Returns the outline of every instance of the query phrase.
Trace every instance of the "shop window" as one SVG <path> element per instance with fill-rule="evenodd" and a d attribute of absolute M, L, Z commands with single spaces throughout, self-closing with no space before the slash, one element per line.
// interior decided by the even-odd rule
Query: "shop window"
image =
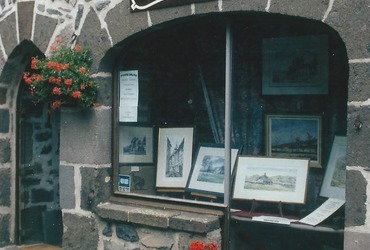
<path fill-rule="evenodd" d="M 114 192 L 116 196 L 134 202 L 148 201 L 165 203 L 179 203 L 185 207 L 204 205 L 208 207 L 223 207 L 223 191 L 218 189 L 224 179 L 224 169 L 225 117 L 230 117 L 231 131 L 230 140 L 232 166 L 240 156 L 272 157 L 268 126 L 270 117 L 291 118 L 304 124 L 307 119 L 317 123 L 315 132 L 307 131 L 298 136 L 291 134 L 290 143 L 300 143 L 302 150 L 308 149 L 306 143 L 311 140 L 316 146 L 313 154 L 305 152 L 293 156 L 299 158 L 310 158 L 304 204 L 288 206 L 293 213 L 312 210 L 317 207 L 321 183 L 326 170 L 334 137 L 346 135 L 346 114 L 348 70 L 345 49 L 337 34 L 322 23 L 302 19 L 265 14 L 235 14 L 227 17 L 209 16 L 161 27 L 152 28 L 146 33 L 127 40 L 115 70 L 114 109 Z M 232 207 L 247 210 L 252 201 L 232 199 Z M 231 75 L 231 95 L 225 97 L 225 77 Z M 231 112 L 224 108 L 228 97 L 231 101 Z M 227 49 L 226 42 L 228 34 L 233 46 Z M 233 172 L 230 180 L 233 185 L 235 176 Z M 227 62 L 227 53 L 231 53 L 231 60 Z M 273 66 L 274 73 L 265 69 Z M 192 180 L 198 183 L 191 187 Z M 292 157 L 287 154 L 281 157 L 287 158 Z M 235 149 L 237 157 L 233 155 Z"/>

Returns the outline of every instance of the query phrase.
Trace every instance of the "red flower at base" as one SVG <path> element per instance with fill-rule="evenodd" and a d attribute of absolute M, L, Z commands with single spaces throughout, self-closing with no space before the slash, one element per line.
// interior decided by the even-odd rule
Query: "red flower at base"
<path fill-rule="evenodd" d="M 49 106 L 53 109 L 58 109 L 61 105 L 62 104 L 60 100 L 56 100 L 58 101 L 55 101 Z"/>
<path fill-rule="evenodd" d="M 198 240 L 193 242 L 189 245 L 189 250 L 218 250 L 218 248 L 217 244 L 213 242 L 206 244 Z"/>
<path fill-rule="evenodd" d="M 81 92 L 79 91 L 73 91 L 72 96 L 73 98 L 80 99 L 81 97 Z"/>
<path fill-rule="evenodd" d="M 61 89 L 57 87 L 54 87 L 53 90 L 53 94 L 56 95 L 61 95 Z"/>

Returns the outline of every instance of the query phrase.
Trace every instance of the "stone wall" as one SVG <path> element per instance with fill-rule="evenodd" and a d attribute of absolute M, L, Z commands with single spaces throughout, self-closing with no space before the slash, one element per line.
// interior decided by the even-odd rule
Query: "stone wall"
<path fill-rule="evenodd" d="M 370 215 L 368 211 L 370 191 L 368 183 L 370 179 L 368 170 L 369 156 L 369 136 L 368 115 L 370 90 L 368 85 L 370 60 L 369 51 L 370 38 L 369 25 L 369 1 L 335 0 L 292 1 L 286 0 L 246 1 L 220 0 L 162 9 L 131 13 L 128 1 L 85 1 L 81 0 L 63 1 L 40 0 L 27 2 L 9 1 L 0 1 L 0 49 L 0 182 L 0 247 L 15 243 L 16 179 L 16 146 L 17 138 L 16 117 L 17 95 L 22 74 L 30 57 L 40 51 L 48 54 L 48 47 L 58 35 L 67 43 L 71 41 L 72 34 L 78 34 L 77 43 L 91 49 L 94 57 L 93 72 L 96 79 L 102 83 L 99 94 L 100 107 L 93 111 L 82 114 L 67 110 L 62 111 L 61 122 L 60 161 L 60 199 L 65 225 L 63 244 L 68 249 L 77 242 L 91 249 L 115 249 L 130 245 L 124 239 L 121 243 L 118 235 L 109 236 L 110 229 L 120 232 L 121 222 L 112 222 L 108 219 L 103 219 L 95 213 L 96 205 L 109 199 L 111 191 L 111 108 L 112 64 L 117 52 L 120 48 L 120 42 L 133 35 L 152 26 L 183 17 L 209 13 L 225 13 L 235 11 L 254 11 L 266 13 L 277 13 L 322 21 L 339 33 L 345 44 L 347 49 L 350 72 L 348 84 L 348 159 L 345 249 L 367 249 L 369 242 Z M 165 228 L 167 239 L 181 239 L 180 233 Z M 138 224 L 136 230 L 140 236 L 149 230 L 145 226 Z M 153 228 L 153 235 L 159 231 Z M 80 129 L 82 124 L 86 129 Z"/>

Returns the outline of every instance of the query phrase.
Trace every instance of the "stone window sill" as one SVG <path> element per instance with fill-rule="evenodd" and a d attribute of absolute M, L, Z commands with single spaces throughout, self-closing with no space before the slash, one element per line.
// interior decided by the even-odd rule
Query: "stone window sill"
<path fill-rule="evenodd" d="M 109 203 L 100 203 L 96 208 L 97 215 L 104 219 L 109 220 L 123 222 L 127 222 L 147 226 L 165 229 L 170 229 L 198 233 L 207 233 L 220 228 L 220 218 L 215 215 L 209 215 L 197 213 L 166 209 L 162 209 L 138 206 Z"/>

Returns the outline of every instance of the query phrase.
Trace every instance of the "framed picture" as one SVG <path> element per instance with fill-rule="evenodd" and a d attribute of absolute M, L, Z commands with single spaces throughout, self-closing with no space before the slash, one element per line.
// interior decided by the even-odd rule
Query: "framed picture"
<path fill-rule="evenodd" d="M 262 95 L 297 95 L 328 94 L 328 38 L 323 34 L 318 36 L 281 37 L 264 39 L 262 47 L 263 61 Z"/>
<path fill-rule="evenodd" d="M 154 158 L 154 154 L 153 147 L 154 141 L 153 137 L 154 129 L 152 126 L 137 126 L 133 125 L 119 124 L 119 163 L 122 164 L 153 164 Z"/>
<path fill-rule="evenodd" d="M 188 177 L 190 172 L 191 166 L 193 146 L 193 137 L 194 129 L 191 127 L 185 127 L 181 128 L 159 128 L 158 147 L 157 176 L 156 183 L 157 188 L 185 188 Z"/>
<path fill-rule="evenodd" d="M 155 168 L 151 165 L 149 166 L 120 166 L 118 171 L 119 171 L 118 175 L 119 179 L 118 187 L 118 191 L 122 192 L 140 194 L 152 195 L 156 194 L 155 181 Z"/>
<path fill-rule="evenodd" d="M 225 162 L 225 152 L 224 145 L 218 144 L 206 145 L 208 144 L 204 144 L 199 146 L 197 150 L 197 154 L 193 165 L 191 175 L 188 182 L 187 187 L 187 191 L 196 193 L 200 193 L 207 194 L 219 197 L 223 197 L 224 193 L 224 184 Z M 231 173 L 233 173 L 234 166 L 239 152 L 239 149 L 232 148 L 231 153 Z"/>
<path fill-rule="evenodd" d="M 320 196 L 324 197 L 340 199 L 345 200 L 345 192 L 346 170 L 346 156 L 347 138 L 344 136 L 335 136 L 330 155 L 328 163 L 323 181 L 320 192 Z"/>
<path fill-rule="evenodd" d="M 287 115 L 266 115 L 266 152 L 267 156 L 273 156 L 287 158 L 306 158 L 310 159 L 310 167 L 321 167 L 321 116 Z"/>
<path fill-rule="evenodd" d="M 304 204 L 306 196 L 308 171 L 309 167 L 309 159 L 303 159 L 280 158 L 270 157 L 259 157 L 239 156 L 238 160 L 235 180 L 233 192 L 233 199 L 278 202 L 298 204 Z"/>

